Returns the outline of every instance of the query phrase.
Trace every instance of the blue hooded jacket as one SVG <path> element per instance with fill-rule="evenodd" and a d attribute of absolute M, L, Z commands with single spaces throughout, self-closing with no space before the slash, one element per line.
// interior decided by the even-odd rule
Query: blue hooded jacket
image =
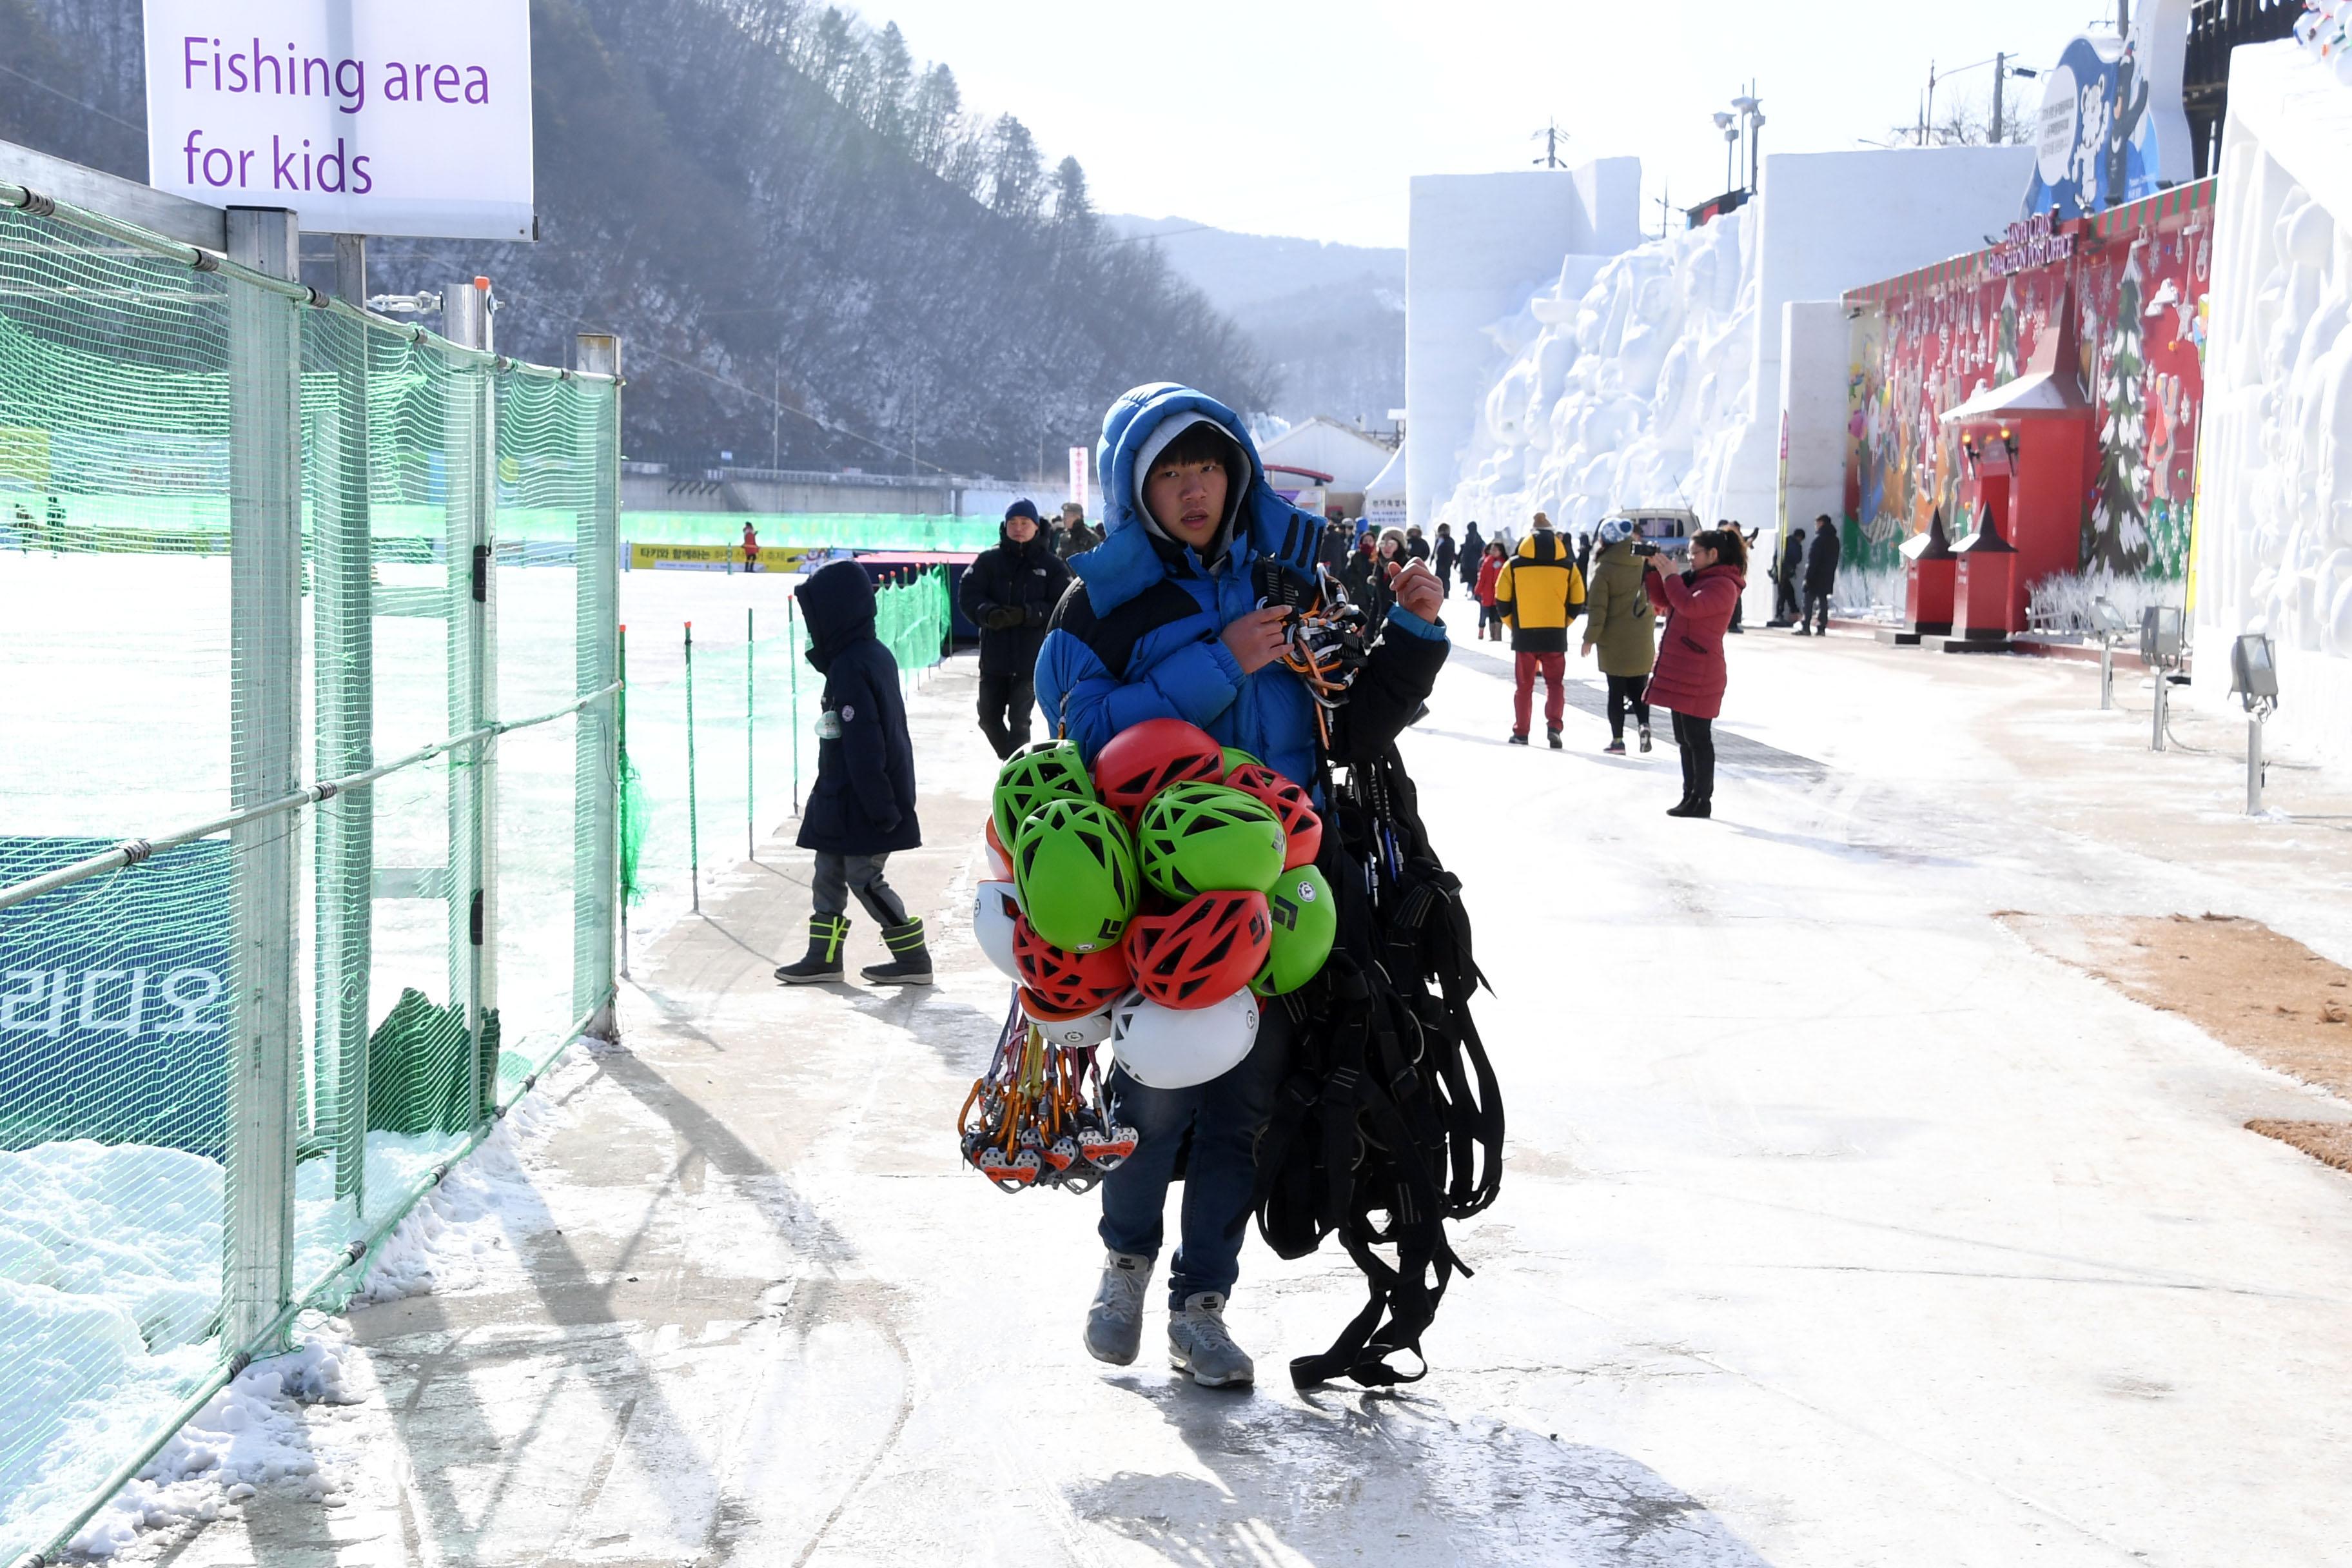
<path fill-rule="evenodd" d="M 1036 698 L 1049 729 L 1075 740 L 1089 763 L 1112 735 L 1150 718 L 1173 717 L 1196 724 L 1223 743 L 1247 751 L 1312 790 L 1318 778 L 1315 702 L 1297 676 L 1277 663 L 1245 676 L 1220 639 L 1223 627 L 1256 606 L 1251 568 L 1260 555 L 1272 555 L 1297 572 L 1313 575 L 1323 521 L 1275 493 L 1246 428 L 1231 409 L 1195 389 L 1161 382 L 1140 386 L 1118 397 L 1106 415 L 1097 456 L 1108 518 L 1105 542 L 1068 562 L 1077 580 L 1064 599 L 1037 656 Z M 1149 458 L 1179 429 L 1202 420 L 1213 422 L 1234 443 L 1249 472 L 1238 502 L 1229 500 L 1230 528 L 1211 561 L 1160 532 L 1147 520 L 1139 493 Z M 1443 629 L 1400 609 L 1391 612 L 1389 627 L 1441 645 L 1432 652 L 1442 661 Z"/>

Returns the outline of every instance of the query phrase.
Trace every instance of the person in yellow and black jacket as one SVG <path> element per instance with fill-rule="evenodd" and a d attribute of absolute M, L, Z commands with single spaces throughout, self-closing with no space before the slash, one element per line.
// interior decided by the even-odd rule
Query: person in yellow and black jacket
<path fill-rule="evenodd" d="M 1570 623 L 1584 612 L 1586 593 L 1572 547 L 1558 534 L 1545 511 L 1533 515 L 1531 531 L 1497 580 L 1495 601 L 1510 630 L 1515 666 L 1514 726 L 1509 740 L 1511 744 L 1528 744 L 1534 683 L 1539 672 L 1546 682 L 1545 719 L 1549 747 L 1560 750 L 1564 701 L 1564 664 Z"/>

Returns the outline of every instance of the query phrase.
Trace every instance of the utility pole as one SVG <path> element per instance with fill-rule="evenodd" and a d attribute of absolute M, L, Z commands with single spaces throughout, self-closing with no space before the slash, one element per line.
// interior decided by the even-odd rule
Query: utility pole
<path fill-rule="evenodd" d="M 1997 146 L 2003 144 L 2004 135 L 2003 91 L 2007 72 L 2005 53 L 1997 53 L 1995 59 L 1995 77 L 1992 92 L 1990 143 Z"/>
<path fill-rule="evenodd" d="M 1662 188 L 1662 195 L 1657 200 L 1657 204 L 1661 208 L 1661 229 L 1659 237 L 1665 238 L 1670 232 L 1672 210 L 1671 191 L 1670 184 Z"/>
<path fill-rule="evenodd" d="M 2116 25 L 2118 35 L 2127 38 L 2130 33 L 2130 8 L 2129 0 L 2117 0 L 2116 9 L 2117 20 Z"/>
<path fill-rule="evenodd" d="M 1926 96 L 1923 106 L 1920 146 L 1927 146 L 1928 138 L 1933 132 L 1933 101 L 1937 79 L 1935 65 L 1931 59 Z"/>

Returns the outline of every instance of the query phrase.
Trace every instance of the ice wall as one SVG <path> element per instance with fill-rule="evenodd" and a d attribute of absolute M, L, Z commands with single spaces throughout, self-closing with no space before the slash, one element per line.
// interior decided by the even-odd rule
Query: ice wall
<path fill-rule="evenodd" d="M 1756 312 L 1749 209 L 1598 263 L 1570 256 L 1554 282 L 1487 332 L 1507 366 L 1480 401 L 1461 481 L 1435 514 L 1439 520 L 1523 532 L 1529 514 L 1540 508 L 1570 532 L 1592 527 L 1612 505 L 1695 505 L 1720 490 L 1733 445 L 1744 433 L 1753 359 Z"/>
<path fill-rule="evenodd" d="M 1570 530 L 1591 525 L 1611 506 L 1686 505 L 1710 522 L 1720 516 L 1769 530 L 1778 519 L 1783 306 L 1794 301 L 1836 300 L 1843 291 L 1972 249 L 2013 218 L 2034 157 L 2028 147 L 1979 147 L 1768 155 L 1759 199 L 1729 216 L 1599 263 L 1571 255 L 1558 279 L 1488 330 L 1495 367 L 1454 486 L 1433 515 L 1459 523 L 1473 518 L 1517 530 L 1539 508 Z M 1843 413 L 1822 402 L 1831 430 L 1801 434 L 1835 441 Z M 1750 586 L 1769 595 L 1759 570 Z"/>
<path fill-rule="evenodd" d="M 2289 40 L 2235 52 L 2217 204 L 2200 519 L 2194 580 L 2198 700 L 2226 702 L 2229 642 L 2243 632 L 2267 633 L 2274 641 L 2281 685 L 2280 735 L 2352 766 L 2352 73 Z"/>
<path fill-rule="evenodd" d="M 1503 359 L 1484 331 L 1490 321 L 1520 307 L 1530 292 L 1559 273 L 1563 255 L 1610 257 L 1640 243 L 1640 172 L 1638 159 L 1601 159 L 1568 174 L 1548 170 L 1469 175 L 1420 175 L 1411 180 L 1408 265 L 1406 483 L 1411 521 L 1429 526 L 1435 505 L 1452 491 L 1464 469 L 1458 466 L 1473 437 L 1473 409 Z"/>

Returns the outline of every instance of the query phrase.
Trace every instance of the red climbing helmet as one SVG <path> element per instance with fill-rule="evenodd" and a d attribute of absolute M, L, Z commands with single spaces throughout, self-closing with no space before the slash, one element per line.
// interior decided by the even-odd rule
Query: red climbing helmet
<path fill-rule="evenodd" d="M 1287 837 L 1284 869 L 1292 871 L 1315 861 L 1319 850 L 1322 824 L 1305 788 L 1265 764 L 1245 764 L 1235 768 L 1223 779 L 1224 784 L 1258 799 L 1273 811 Z"/>
<path fill-rule="evenodd" d="M 1014 926 L 1014 962 L 1024 990 L 1024 1007 L 1034 998 L 1035 1005 L 1031 1010 L 1058 1019 L 1087 1016 L 1110 1005 L 1130 987 L 1129 965 L 1122 947 L 1116 942 L 1095 952 L 1078 952 L 1056 947 L 1039 937 L 1024 916 Z"/>
<path fill-rule="evenodd" d="M 1174 718 L 1150 719 L 1124 730 L 1105 743 L 1096 758 L 1095 775 L 1102 800 L 1132 817 L 1161 789 L 1173 783 L 1219 780 L 1224 769 L 1223 746 L 1198 727 Z"/>
<path fill-rule="evenodd" d="M 1139 916 L 1130 922 L 1121 945 L 1132 972 L 1134 987 L 1148 998 L 1171 1009 L 1198 1009 L 1219 1004 L 1250 983 L 1265 963 L 1271 938 L 1271 922 L 1265 898 L 1261 892 L 1221 890 L 1201 893 L 1167 916 Z"/>

